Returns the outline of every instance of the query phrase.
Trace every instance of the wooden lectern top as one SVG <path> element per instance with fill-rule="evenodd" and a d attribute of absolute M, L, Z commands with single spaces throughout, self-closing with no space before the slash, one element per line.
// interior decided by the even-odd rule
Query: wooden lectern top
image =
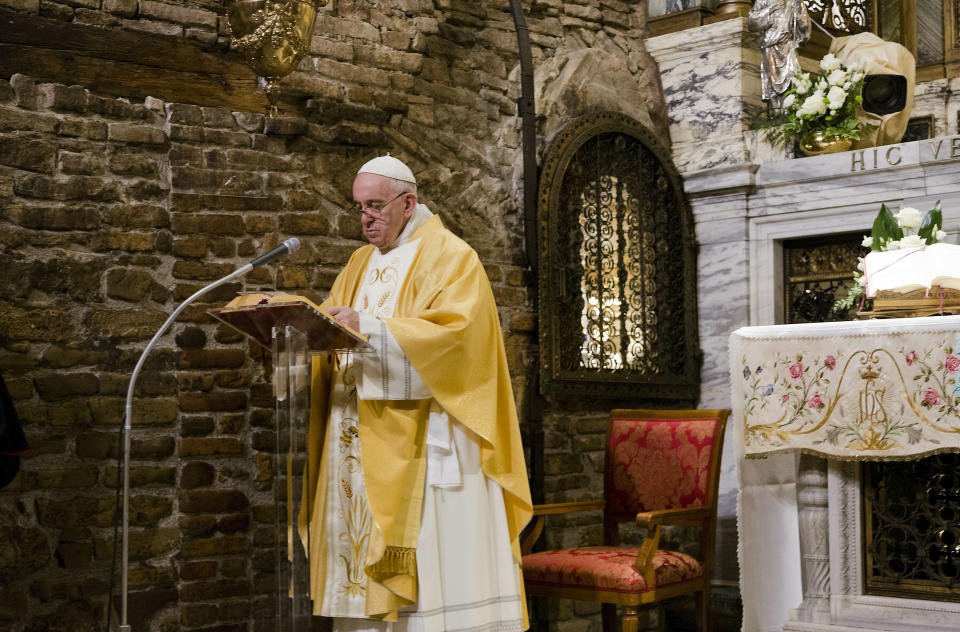
<path fill-rule="evenodd" d="M 318 352 L 367 351 L 372 349 L 363 335 L 339 322 L 306 298 L 287 294 L 274 295 L 263 293 L 243 295 L 238 297 L 226 305 L 223 309 L 210 311 L 211 315 L 269 349 L 272 343 L 272 331 L 275 326 L 291 326 L 306 335 L 308 350 Z"/>

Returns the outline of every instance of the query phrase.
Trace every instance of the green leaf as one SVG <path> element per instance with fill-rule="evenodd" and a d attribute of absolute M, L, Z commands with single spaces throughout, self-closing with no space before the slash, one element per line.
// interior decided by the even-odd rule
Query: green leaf
<path fill-rule="evenodd" d="M 903 233 L 891 211 L 887 207 L 883 204 L 873 224 L 871 233 L 873 238 L 874 249 L 878 250 L 889 241 L 902 239 Z"/>
<path fill-rule="evenodd" d="M 936 242 L 935 233 L 942 228 L 942 212 L 939 199 L 931 210 L 927 212 L 918 231 L 918 235 L 925 240 L 926 244 L 932 244 Z"/>

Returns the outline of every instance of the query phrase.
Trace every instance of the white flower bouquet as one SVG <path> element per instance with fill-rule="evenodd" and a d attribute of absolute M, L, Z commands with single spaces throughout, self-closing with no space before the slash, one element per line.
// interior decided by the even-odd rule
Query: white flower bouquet
<path fill-rule="evenodd" d="M 941 241 L 948 235 L 942 228 L 943 219 L 940 200 L 924 214 L 916 208 L 904 207 L 895 216 L 883 203 L 872 227 L 871 234 L 863 238 L 861 245 L 876 252 L 890 251 L 908 248 L 921 248 Z M 836 301 L 833 310 L 833 315 L 843 315 L 853 307 L 859 304 L 861 308 L 867 308 L 863 294 L 865 280 L 863 275 L 864 261 L 861 256 L 853 276 L 855 283 L 846 298 Z"/>
<path fill-rule="evenodd" d="M 867 124 L 856 119 L 857 106 L 862 102 L 861 91 L 864 74 L 859 68 L 845 66 L 832 54 L 827 54 L 820 62 L 821 73 L 814 75 L 798 71 L 791 80 L 791 89 L 785 93 L 780 108 L 773 108 L 767 112 L 761 127 L 767 128 L 766 136 L 773 144 L 784 144 L 793 141 L 800 141 L 817 132 L 824 138 L 857 140 Z"/>

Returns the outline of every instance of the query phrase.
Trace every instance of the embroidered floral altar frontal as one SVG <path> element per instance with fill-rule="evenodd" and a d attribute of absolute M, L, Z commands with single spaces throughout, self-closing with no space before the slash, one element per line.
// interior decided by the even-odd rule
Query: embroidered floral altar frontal
<path fill-rule="evenodd" d="M 934 317 L 740 328 L 731 335 L 730 348 L 734 419 L 747 458 L 778 452 L 799 450 L 847 460 L 878 460 L 912 458 L 939 451 L 960 450 L 960 316 Z"/>

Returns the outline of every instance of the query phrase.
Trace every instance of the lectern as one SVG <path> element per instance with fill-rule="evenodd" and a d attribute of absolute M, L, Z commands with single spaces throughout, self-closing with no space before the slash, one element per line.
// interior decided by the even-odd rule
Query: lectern
<path fill-rule="evenodd" d="M 306 553 L 311 535 L 308 528 L 306 543 L 297 530 L 297 521 L 303 500 L 304 468 L 307 461 L 307 438 L 309 426 L 312 354 L 319 353 L 361 352 L 372 350 L 363 336 L 341 324 L 305 299 L 296 296 L 259 294 L 242 296 L 223 309 L 211 312 L 213 316 L 244 334 L 272 352 L 272 377 L 275 400 L 276 449 L 271 457 L 274 497 L 276 535 L 275 547 L 276 605 L 276 631 L 281 632 L 307 632 L 312 629 L 312 604 L 309 591 L 309 566 Z"/>

